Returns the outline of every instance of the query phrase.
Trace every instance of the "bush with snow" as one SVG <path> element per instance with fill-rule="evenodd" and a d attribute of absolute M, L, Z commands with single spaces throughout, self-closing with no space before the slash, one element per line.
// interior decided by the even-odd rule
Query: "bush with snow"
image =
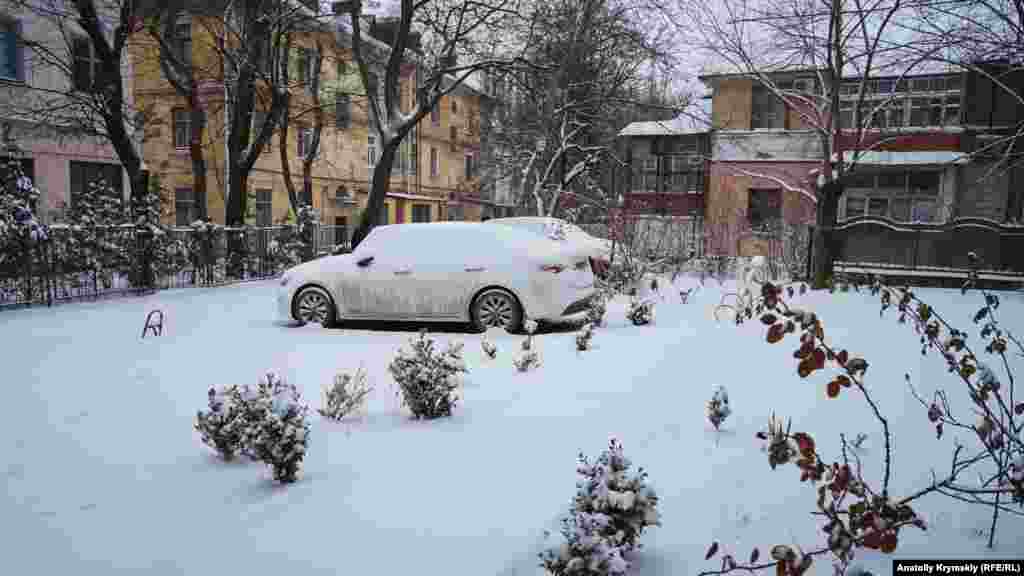
<path fill-rule="evenodd" d="M 645 325 L 652 323 L 654 319 L 654 303 L 649 300 L 638 299 L 633 298 L 627 311 L 627 317 L 633 324 L 638 326 Z"/>
<path fill-rule="evenodd" d="M 593 324 L 586 323 L 577 334 L 575 338 L 576 346 L 577 351 L 586 351 L 591 349 L 591 341 L 593 337 Z"/>
<path fill-rule="evenodd" d="M 245 452 L 246 419 L 242 404 L 238 402 L 238 386 L 232 385 L 218 389 L 211 387 L 208 392 L 208 411 L 198 411 L 194 428 L 200 433 L 203 443 L 213 449 L 226 461 L 231 461 L 237 455 Z"/>
<path fill-rule="evenodd" d="M 360 368 L 353 375 L 345 373 L 336 375 L 333 386 L 325 386 L 323 393 L 323 407 L 317 410 L 320 415 L 329 419 L 339 421 L 365 405 L 366 398 L 372 389 L 366 382 L 367 375 L 364 369 Z"/>
<path fill-rule="evenodd" d="M 565 542 L 556 549 L 548 549 L 540 554 L 542 565 L 549 573 L 558 576 L 624 575 L 630 565 L 625 555 L 640 547 L 639 538 L 647 527 L 660 525 L 657 509 L 658 498 L 655 492 L 647 483 L 647 474 L 642 468 L 634 473 L 630 471 L 631 461 L 624 456 L 622 444 L 613 438 L 608 447 L 593 464 L 581 453 L 577 470 L 581 477 L 569 516 L 563 519 L 561 532 Z"/>
<path fill-rule="evenodd" d="M 707 417 L 717 431 L 721 425 L 728 417 L 731 413 L 727 391 L 724 386 L 715 386 L 712 397 L 707 406 Z"/>
<path fill-rule="evenodd" d="M 485 332 L 481 340 L 481 348 L 483 352 L 485 357 L 492 360 L 496 358 L 497 354 L 497 346 L 490 342 Z"/>
<path fill-rule="evenodd" d="M 533 369 L 540 367 L 541 363 L 539 353 L 535 350 L 523 350 L 520 354 L 513 359 L 513 363 L 518 372 L 527 372 Z"/>
<path fill-rule="evenodd" d="M 242 390 L 247 406 L 247 437 L 253 457 L 271 466 L 275 480 L 285 483 L 294 482 L 307 450 L 309 435 L 309 425 L 306 419 L 308 407 L 302 404 L 300 393 L 294 385 L 288 384 L 275 374 L 268 373 L 265 380 L 260 381 L 255 391 L 246 388 Z"/>
<path fill-rule="evenodd" d="M 458 399 L 456 392 L 458 374 L 468 372 L 462 357 L 462 343 L 450 343 L 445 351 L 437 351 L 433 339 L 427 337 L 425 331 L 421 331 L 418 338 L 410 340 L 412 349 L 410 353 L 400 348 L 396 357 L 389 366 L 389 370 L 399 386 L 403 404 L 409 408 L 415 418 L 431 419 L 450 415 Z"/>
<path fill-rule="evenodd" d="M 607 308 L 607 296 L 603 291 L 599 291 L 590 301 L 586 313 L 587 322 L 596 327 L 603 326 L 604 318 Z"/>

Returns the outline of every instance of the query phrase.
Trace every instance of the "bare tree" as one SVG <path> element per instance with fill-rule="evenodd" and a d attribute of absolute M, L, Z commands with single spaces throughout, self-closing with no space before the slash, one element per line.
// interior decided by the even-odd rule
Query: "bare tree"
<path fill-rule="evenodd" d="M 883 144 L 896 134 L 880 138 L 870 138 L 869 131 L 886 113 L 893 99 L 867 100 L 869 78 L 882 73 L 900 80 L 926 61 L 933 60 L 942 47 L 913 51 L 909 39 L 898 34 L 895 21 L 914 16 L 913 8 L 902 0 L 765 0 L 757 3 L 744 0 L 681 0 L 665 9 L 687 40 L 686 46 L 700 48 L 722 71 L 751 79 L 784 104 L 817 139 L 820 164 L 813 187 L 781 175 L 743 170 L 743 175 L 770 180 L 784 188 L 805 195 L 816 204 L 816 222 L 812 260 L 814 285 L 822 287 L 833 270 L 834 253 L 833 232 L 846 177 L 853 172 L 865 153 Z M 854 81 L 857 93 L 849 126 L 840 125 L 840 89 Z M 815 78 L 811 85 L 798 86 L 790 82 L 794 72 L 809 73 Z"/>
<path fill-rule="evenodd" d="M 514 103 L 495 134 L 495 145 L 510 154 L 498 161 L 516 172 L 526 191 L 522 200 L 539 216 L 554 216 L 564 193 L 574 189 L 581 193 L 588 189 L 582 178 L 614 161 L 613 150 L 617 132 L 627 122 L 622 113 L 650 103 L 640 89 L 647 81 L 644 75 L 650 63 L 665 64 L 667 60 L 662 31 L 642 24 L 643 11 L 634 4 L 604 0 L 533 2 L 529 16 L 517 30 L 513 42 L 526 47 L 525 56 L 531 66 L 507 78 Z M 680 111 L 686 102 L 670 102 L 660 107 L 671 114 Z"/>
<path fill-rule="evenodd" d="M 287 114 L 282 115 L 279 133 L 279 152 L 282 171 L 292 210 L 298 216 L 300 204 L 312 202 L 312 166 L 319 154 L 320 142 L 324 124 L 324 114 L 322 106 L 321 83 L 321 74 L 324 58 L 324 46 L 322 41 L 317 37 L 311 59 L 303 65 L 302 69 L 307 77 L 299 79 L 299 86 L 308 90 L 310 101 L 308 105 L 294 114 L 298 119 L 308 114 L 313 115 L 313 127 L 308 134 L 300 130 L 296 137 L 304 140 L 302 161 L 303 194 L 300 200 L 291 177 L 290 157 L 288 153 L 288 140 L 292 111 L 290 106 Z M 285 52 L 291 52 L 290 34 L 285 36 Z M 283 69 L 283 81 L 289 83 L 288 69 Z"/>
<path fill-rule="evenodd" d="M 99 138 L 108 141 L 114 149 L 129 178 L 133 207 L 146 193 L 142 160 L 135 135 L 143 117 L 130 107 L 124 64 L 129 40 L 141 16 L 141 3 L 130 0 L 3 0 L 9 9 L 29 16 L 49 32 L 38 37 L 22 35 L 19 39 L 33 67 L 54 71 L 55 81 L 43 84 L 32 83 L 22 96 L 9 102 L 13 111 L 42 125 L 60 127 L 63 136 Z"/>
<path fill-rule="evenodd" d="M 352 238 L 354 248 L 381 219 L 393 165 L 402 142 L 419 122 L 435 108 L 442 97 L 453 92 L 471 76 L 482 71 L 511 66 L 517 59 L 516 55 L 498 51 L 496 46 L 488 41 L 504 22 L 519 18 L 518 11 L 521 0 L 401 0 L 397 25 L 392 39 L 384 46 L 365 40 L 362 26 L 363 4 L 361 0 L 334 3 L 340 35 L 351 42 L 351 50 L 364 88 L 371 127 L 381 143 L 379 156 L 373 172 L 368 202 Z M 418 79 L 415 91 L 415 103 L 408 113 L 402 113 L 399 89 L 404 67 L 410 63 L 416 66 Z M 417 33 L 421 41 L 421 53 L 415 53 L 410 49 Z M 370 81 L 374 70 L 382 70 L 379 84 Z"/>

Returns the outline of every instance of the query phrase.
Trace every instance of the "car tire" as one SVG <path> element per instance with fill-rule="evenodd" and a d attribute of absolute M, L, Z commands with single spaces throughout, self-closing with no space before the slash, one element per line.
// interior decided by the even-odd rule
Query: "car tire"
<path fill-rule="evenodd" d="M 326 328 L 330 328 L 335 324 L 336 310 L 333 300 L 329 294 L 321 288 L 315 286 L 311 286 L 302 289 L 298 292 L 293 301 L 293 316 L 300 326 L 311 322 L 315 322 Z"/>
<path fill-rule="evenodd" d="M 474 298 L 470 308 L 471 321 L 475 330 L 482 331 L 495 327 L 502 327 L 508 332 L 514 332 L 519 331 L 523 323 L 523 309 L 516 297 L 508 291 L 498 288 L 490 288 L 481 292 Z"/>

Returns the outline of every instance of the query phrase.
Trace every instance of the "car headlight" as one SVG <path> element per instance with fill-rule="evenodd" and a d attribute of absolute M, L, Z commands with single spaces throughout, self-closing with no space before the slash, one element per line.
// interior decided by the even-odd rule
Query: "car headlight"
<path fill-rule="evenodd" d="M 289 275 L 285 275 L 281 277 L 280 286 L 286 286 L 290 282 L 291 278 Z"/>

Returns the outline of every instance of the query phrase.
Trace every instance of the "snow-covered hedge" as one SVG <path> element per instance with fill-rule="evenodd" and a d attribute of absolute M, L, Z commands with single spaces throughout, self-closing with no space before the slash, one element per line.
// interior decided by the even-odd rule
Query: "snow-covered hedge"
<path fill-rule="evenodd" d="M 593 336 L 593 324 L 589 323 L 583 325 L 583 326 L 577 334 L 575 340 L 577 351 L 586 351 L 591 349 L 591 343 Z"/>
<path fill-rule="evenodd" d="M 399 386 L 403 404 L 409 408 L 415 418 L 431 419 L 450 415 L 458 399 L 456 392 L 458 374 L 468 372 L 462 357 L 462 343 L 450 343 L 445 351 L 437 351 L 433 339 L 427 337 L 425 331 L 421 331 L 417 338 L 410 340 L 412 349 L 409 353 L 400 348 L 396 357 L 389 366 L 389 370 Z"/>
<path fill-rule="evenodd" d="M 308 408 L 301 403 L 301 397 L 296 387 L 287 383 L 273 373 L 268 373 L 255 387 L 231 385 L 218 389 L 210 388 L 208 395 L 208 412 L 197 412 L 195 429 L 200 432 L 203 442 L 219 453 L 228 462 L 240 453 L 270 465 L 275 479 L 282 482 L 294 482 L 308 445 L 309 426 L 306 420 Z"/>
<path fill-rule="evenodd" d="M 627 312 L 627 317 L 633 324 L 638 326 L 650 324 L 654 319 L 654 303 L 648 300 L 637 299 L 633 299 L 630 304 L 629 308 Z"/>
<path fill-rule="evenodd" d="M 295 386 L 287 383 L 273 373 L 268 373 L 265 380 L 260 381 L 255 391 L 243 389 L 244 398 L 248 406 L 248 437 L 254 457 L 271 466 L 275 480 L 286 483 L 294 482 L 306 452 L 309 436 L 309 425 L 306 419 L 308 407 L 302 404 L 300 394 Z"/>
<path fill-rule="evenodd" d="M 647 474 L 642 468 L 631 473 L 631 461 L 624 456 L 622 444 L 613 438 L 608 447 L 593 464 L 581 453 L 577 470 L 581 477 L 569 516 L 563 519 L 561 531 L 564 541 L 559 547 L 547 549 L 540 554 L 541 564 L 549 573 L 558 576 L 601 576 L 625 574 L 629 566 L 627 554 L 640 547 L 639 538 L 647 527 L 660 525 L 657 509 L 658 497 L 653 489 L 647 483 Z"/>
<path fill-rule="evenodd" d="M 325 388 L 323 392 L 323 407 L 317 411 L 324 417 L 333 420 L 339 421 L 351 414 L 365 404 L 366 398 L 372 389 L 367 384 L 366 379 L 367 375 L 365 370 L 359 368 L 354 375 L 348 374 L 340 374 L 336 376 L 333 385 Z"/>
<path fill-rule="evenodd" d="M 586 312 L 587 322 L 591 324 L 595 327 L 599 327 L 603 325 L 604 317 L 606 313 L 608 296 L 606 292 L 602 291 L 598 291 L 590 301 Z"/>

